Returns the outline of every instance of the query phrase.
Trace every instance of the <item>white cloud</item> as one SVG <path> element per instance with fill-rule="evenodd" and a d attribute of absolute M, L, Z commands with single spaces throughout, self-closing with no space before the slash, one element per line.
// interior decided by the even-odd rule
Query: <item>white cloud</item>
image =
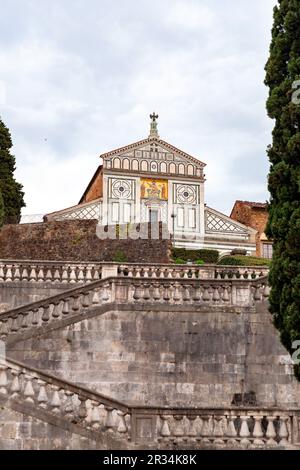
<path fill-rule="evenodd" d="M 1 116 L 11 130 L 18 167 L 17 176 L 24 185 L 27 205 L 24 213 L 41 213 L 59 209 L 76 203 L 99 163 L 99 154 L 147 136 L 149 131 L 148 114 L 154 110 L 160 114 L 159 131 L 161 136 L 207 163 L 207 203 L 228 213 L 235 199 L 266 200 L 266 177 L 268 166 L 265 150 L 271 139 L 271 122 L 267 119 L 265 109 L 264 65 L 268 55 L 274 0 L 252 0 L 250 9 L 248 0 L 163 0 L 98 1 L 70 0 L 44 0 L 43 4 L 37 0 L 19 2 L 4 0 L 0 21 L 0 92 Z M 17 28 L 9 27 L 13 19 Z"/>

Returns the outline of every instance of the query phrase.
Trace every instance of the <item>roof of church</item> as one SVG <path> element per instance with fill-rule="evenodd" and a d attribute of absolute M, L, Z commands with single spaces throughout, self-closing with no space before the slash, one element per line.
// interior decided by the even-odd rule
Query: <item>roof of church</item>
<path fill-rule="evenodd" d="M 104 165 L 99 165 L 92 178 L 89 183 L 80 199 L 78 204 L 80 204 L 82 203 L 84 198 L 88 192 L 94 181 L 101 170 L 102 170 L 103 166 Z"/>
<path fill-rule="evenodd" d="M 147 137 L 149 138 L 144 139 L 110 151 L 100 155 L 100 157 L 104 159 L 111 156 L 118 154 L 121 152 L 125 152 L 132 149 L 137 148 L 148 143 L 155 142 L 182 156 L 194 163 L 196 163 L 202 167 L 204 167 L 207 165 L 205 163 L 190 155 L 171 144 L 159 138 L 151 137 Z"/>

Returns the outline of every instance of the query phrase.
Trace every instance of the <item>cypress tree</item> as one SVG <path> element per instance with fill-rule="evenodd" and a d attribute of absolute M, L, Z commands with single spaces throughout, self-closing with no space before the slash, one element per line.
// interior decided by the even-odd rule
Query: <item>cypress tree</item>
<path fill-rule="evenodd" d="M 4 204 L 2 194 L 0 190 L 0 228 L 2 227 L 4 220 Z"/>
<path fill-rule="evenodd" d="M 16 168 L 15 157 L 11 154 L 12 142 L 10 132 L 1 119 L 0 120 L 0 192 L 1 190 L 4 206 L 4 223 L 18 223 L 20 220 L 21 210 L 25 205 L 23 197 L 22 185 L 17 182 L 14 177 L 14 172 Z"/>
<path fill-rule="evenodd" d="M 266 235 L 274 241 L 274 253 L 269 278 L 271 287 L 270 304 L 270 309 L 274 319 L 274 323 L 280 332 L 282 342 L 291 353 L 294 351 L 293 342 L 300 339 L 300 102 L 299 98 L 300 78 L 300 0 L 280 0 L 274 11 L 274 19 L 269 58 L 266 65 L 266 74 L 265 83 L 269 88 L 269 96 L 267 102 L 267 109 L 269 117 L 275 120 L 272 143 L 268 148 L 268 154 L 270 162 L 270 170 L 268 180 L 268 185 L 271 196 L 269 207 L 269 218 Z M 300 379 L 300 366 L 295 365 L 296 376 Z"/>

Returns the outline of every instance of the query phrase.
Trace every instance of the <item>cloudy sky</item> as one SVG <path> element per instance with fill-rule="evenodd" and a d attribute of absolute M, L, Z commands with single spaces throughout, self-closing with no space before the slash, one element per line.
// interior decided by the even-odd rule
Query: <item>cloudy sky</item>
<path fill-rule="evenodd" d="M 159 133 L 162 138 L 207 163 L 206 204 L 228 214 L 236 199 L 263 201 L 267 200 L 266 178 L 268 167 L 266 148 L 271 140 L 272 122 L 266 117 L 265 104 L 267 90 L 263 84 L 265 63 L 268 56 L 273 8 L 277 0 L 209 0 L 1 0 L 0 29 L 0 115 L 11 131 L 17 160 L 17 178 L 24 186 L 27 206 L 23 214 L 46 213 L 76 204 L 99 163 L 99 154 L 147 137 L 149 130 L 149 113 L 154 110 L 159 113 Z"/>

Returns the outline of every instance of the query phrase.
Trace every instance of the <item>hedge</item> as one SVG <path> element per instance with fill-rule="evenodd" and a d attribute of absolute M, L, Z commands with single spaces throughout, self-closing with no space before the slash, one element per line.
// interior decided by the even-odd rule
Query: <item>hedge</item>
<path fill-rule="evenodd" d="M 218 262 L 219 256 L 219 252 L 216 250 L 198 249 L 200 250 L 189 250 L 182 248 L 173 248 L 172 251 L 172 255 L 173 259 L 177 259 L 179 258 L 186 261 L 190 260 L 194 262 L 198 261 L 199 260 L 203 260 L 204 263 L 209 263 L 214 264 Z"/>
<path fill-rule="evenodd" d="M 263 258 L 247 256 L 239 256 L 235 255 L 237 256 L 226 256 L 221 259 L 218 263 L 218 265 L 233 266 L 269 266 L 271 262 L 271 260 Z"/>

